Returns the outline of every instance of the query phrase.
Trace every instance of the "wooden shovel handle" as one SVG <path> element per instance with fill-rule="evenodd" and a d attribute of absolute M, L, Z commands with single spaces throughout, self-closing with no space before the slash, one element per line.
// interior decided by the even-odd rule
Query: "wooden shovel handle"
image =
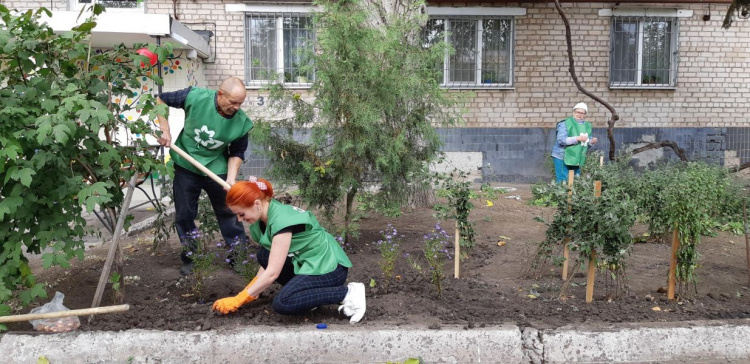
<path fill-rule="evenodd" d="M 208 176 L 213 180 L 223 187 L 228 190 L 231 186 L 224 180 L 219 177 L 207 168 L 197 161 L 187 153 L 183 150 L 174 144 L 171 144 L 169 147 L 182 157 L 189 162 L 195 167 Z"/>
<path fill-rule="evenodd" d="M 41 319 L 58 318 L 74 316 L 82 316 L 100 314 L 121 312 L 129 310 L 129 305 L 123 304 L 124 305 L 109 306 L 92 308 L 63 311 L 44 313 L 27 314 L 6 316 L 0 317 L 0 323 L 19 322 Z"/>

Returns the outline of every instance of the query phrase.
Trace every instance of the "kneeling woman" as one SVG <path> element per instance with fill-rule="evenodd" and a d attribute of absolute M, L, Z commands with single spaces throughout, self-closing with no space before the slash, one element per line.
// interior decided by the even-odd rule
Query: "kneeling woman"
<path fill-rule="evenodd" d="M 362 283 L 345 283 L 351 263 L 346 254 L 332 235 L 322 228 L 317 220 L 311 213 L 289 205 L 285 205 L 274 199 L 272 186 L 267 180 L 251 177 L 246 181 L 241 181 L 234 184 L 226 195 L 227 206 L 237 215 L 239 220 L 250 224 L 250 232 L 252 239 L 261 245 L 257 255 L 260 270 L 246 288 L 236 296 L 220 299 L 214 303 L 213 309 L 224 314 L 236 311 L 240 306 L 252 302 L 273 283 L 277 282 L 283 286 L 273 301 L 273 310 L 284 315 L 304 314 L 321 305 L 342 303 L 338 310 L 351 318 L 350 322 L 355 323 L 361 321 L 366 309 L 365 288 Z"/>

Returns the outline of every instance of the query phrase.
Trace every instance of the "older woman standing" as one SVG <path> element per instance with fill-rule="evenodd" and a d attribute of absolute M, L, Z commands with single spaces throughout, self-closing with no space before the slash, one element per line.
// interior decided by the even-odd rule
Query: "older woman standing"
<path fill-rule="evenodd" d="M 588 107 L 584 102 L 580 102 L 573 107 L 573 115 L 559 122 L 557 126 L 556 141 L 552 150 L 552 154 L 555 170 L 556 182 L 567 182 L 569 170 L 574 170 L 576 175 L 580 174 L 580 167 L 584 165 L 587 151 L 590 145 L 597 143 L 598 138 L 589 138 L 592 132 L 592 127 L 591 123 L 585 120 L 588 111 Z"/>
<path fill-rule="evenodd" d="M 257 254 L 257 260 L 261 267 L 255 277 L 237 296 L 220 299 L 214 303 L 213 309 L 224 314 L 236 311 L 239 307 L 253 301 L 275 281 L 283 286 L 273 301 L 273 311 L 286 315 L 304 314 L 321 305 L 342 303 L 338 310 L 351 318 L 350 322 L 355 323 L 361 321 L 366 309 L 365 286 L 361 283 L 345 283 L 351 263 L 346 254 L 333 236 L 323 229 L 311 213 L 293 206 L 283 204 L 273 198 L 272 184 L 264 179 L 251 177 L 248 181 L 238 182 L 231 187 L 226 198 L 227 206 L 235 213 L 239 220 L 250 224 L 250 232 L 252 239 L 261 245 Z"/>

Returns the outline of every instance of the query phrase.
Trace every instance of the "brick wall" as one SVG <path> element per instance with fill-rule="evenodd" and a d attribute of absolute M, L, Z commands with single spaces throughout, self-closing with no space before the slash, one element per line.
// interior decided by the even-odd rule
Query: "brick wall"
<path fill-rule="evenodd" d="M 678 84 L 676 90 L 609 90 L 608 83 L 610 18 L 598 16 L 598 10 L 613 7 L 611 3 L 574 3 L 563 5 L 571 22 L 573 45 L 579 79 L 586 88 L 611 103 L 620 114 L 619 127 L 717 127 L 746 126 L 745 115 L 750 114 L 750 105 L 746 101 L 750 86 L 750 37 L 745 36 L 750 28 L 750 21 L 737 20 L 730 30 L 722 30 L 721 25 L 727 5 L 711 5 L 711 21 L 704 22 L 701 17 L 709 11 L 706 4 L 661 4 L 647 3 L 649 7 L 690 9 L 694 11 L 692 18 L 680 18 Z M 466 117 L 467 127 L 546 127 L 567 115 L 574 104 L 586 100 L 590 108 L 589 118 L 597 126 L 604 126 L 609 116 L 606 109 L 590 100 L 577 90 L 569 76 L 563 24 L 552 3 L 511 3 L 506 6 L 524 6 L 528 14 L 515 19 L 515 90 L 475 90 Z M 215 63 L 205 64 L 205 77 L 208 87 L 215 87 L 227 76 L 244 77 L 244 18 L 242 13 L 226 13 L 225 4 L 241 3 L 233 0 L 202 0 L 198 2 L 177 2 L 176 9 L 172 0 L 146 0 L 146 12 L 177 15 L 181 22 L 193 25 L 194 29 L 214 28 L 216 52 Z M 15 7 L 53 6 L 56 10 L 67 7 L 67 0 L 2 0 L 6 6 Z M 258 91 L 252 90 L 246 106 L 254 113 L 265 114 L 263 107 L 253 107 Z M 448 6 L 461 6 L 465 4 L 457 3 Z"/>
<path fill-rule="evenodd" d="M 722 29 L 721 25 L 727 6 L 712 4 L 710 8 L 711 21 L 705 22 L 701 18 L 710 11 L 707 4 L 671 4 L 643 3 L 651 8 L 693 9 L 692 17 L 679 19 L 679 55 L 677 87 L 673 90 L 610 90 L 608 86 L 610 18 L 598 16 L 598 10 L 613 7 L 612 3 L 569 3 L 563 5 L 571 22 L 573 46 L 578 78 L 585 88 L 612 104 L 620 115 L 616 137 L 619 151 L 649 140 L 675 139 L 692 157 L 724 164 L 750 161 L 750 134 L 746 115 L 750 114 L 750 104 L 746 101 L 750 92 L 750 53 L 750 20 L 737 20 L 729 31 Z M 528 181 L 549 176 L 543 165 L 551 147 L 555 122 L 570 114 L 571 106 L 582 100 L 589 104 L 589 118 L 603 143 L 600 148 L 607 150 L 603 131 L 610 113 L 577 90 L 569 75 L 563 24 L 552 3 L 511 3 L 504 6 L 527 8 L 527 15 L 515 18 L 515 88 L 510 90 L 473 90 L 464 128 L 440 130 L 446 141 L 446 151 L 483 152 L 483 162 L 492 164 L 499 181 Z M 209 0 L 177 2 L 176 10 L 172 0 L 146 0 L 146 12 L 171 14 L 194 29 L 214 30 L 215 62 L 204 64 L 205 86 L 215 88 L 227 76 L 244 77 L 244 14 L 225 12 L 225 4 L 246 3 L 234 0 Z M 250 90 L 244 107 L 252 117 L 274 117 L 265 103 L 261 106 L 258 98 L 267 96 L 257 90 Z M 8 7 L 32 7 L 43 6 L 64 10 L 68 1 L 1 0 Z M 260 174 L 267 161 L 251 152 L 243 169 L 247 173 Z M 641 162 L 655 158 L 674 158 L 667 149 L 644 155 Z M 444 6 L 466 6 L 463 2 Z"/>
<path fill-rule="evenodd" d="M 20 10 L 32 8 L 44 7 L 51 10 L 68 10 L 68 0 L 4 0 L 0 0 L 0 3 L 10 9 L 16 9 Z"/>

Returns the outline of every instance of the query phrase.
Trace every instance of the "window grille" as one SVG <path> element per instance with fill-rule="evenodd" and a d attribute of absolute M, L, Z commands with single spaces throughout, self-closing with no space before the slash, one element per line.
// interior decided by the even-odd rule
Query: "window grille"
<path fill-rule="evenodd" d="M 676 86 L 677 66 L 678 24 L 675 18 L 635 17 L 613 17 L 612 22 L 611 34 L 610 81 L 610 87 L 672 87 Z"/>
<path fill-rule="evenodd" d="M 513 87 L 513 19 L 504 17 L 492 18 L 458 17 L 456 18 L 433 18 L 429 20 L 424 32 L 425 45 L 430 46 L 444 40 L 452 49 L 446 53 L 441 65 L 442 71 L 442 77 L 441 86 L 453 88 Z"/>
<path fill-rule="evenodd" d="M 308 14 L 269 14 L 248 14 L 246 18 L 245 35 L 246 42 L 245 77 L 247 85 L 262 85 L 274 81 L 281 81 L 286 84 L 295 86 L 309 86 L 314 80 L 315 75 L 311 60 L 311 53 L 314 48 L 315 37 L 313 24 L 313 20 Z"/>

